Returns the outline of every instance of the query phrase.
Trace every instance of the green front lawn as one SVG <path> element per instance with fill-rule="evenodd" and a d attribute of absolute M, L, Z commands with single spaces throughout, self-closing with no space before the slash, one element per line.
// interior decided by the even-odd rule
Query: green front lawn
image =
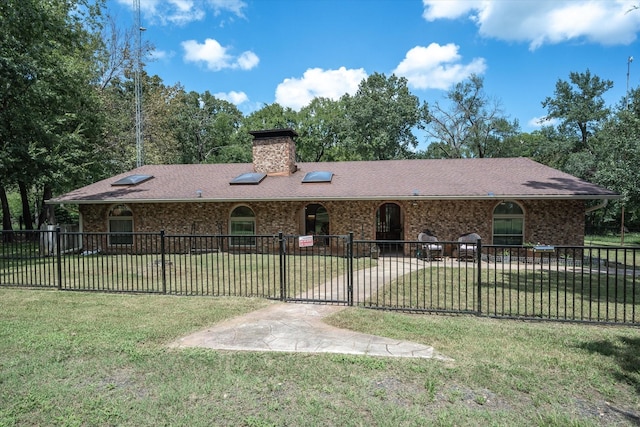
<path fill-rule="evenodd" d="M 348 355 L 230 352 L 201 349 L 170 349 L 167 345 L 179 337 L 271 303 L 253 298 L 192 298 L 158 295 L 122 295 L 34 290 L 0 289 L 0 426 L 47 425 L 81 426 L 92 425 L 153 426 L 161 425 L 222 426 L 357 426 L 362 425 L 419 426 L 425 425 L 566 426 L 637 425 L 640 415 L 640 331 L 636 328 L 503 321 L 467 316 L 412 315 L 352 308 L 339 312 L 327 321 L 335 326 L 431 345 L 455 362 L 419 359 L 398 359 Z"/>

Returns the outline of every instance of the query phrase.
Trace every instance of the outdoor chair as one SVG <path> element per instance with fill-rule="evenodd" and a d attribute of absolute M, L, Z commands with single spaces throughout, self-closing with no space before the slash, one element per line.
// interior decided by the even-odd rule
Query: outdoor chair
<path fill-rule="evenodd" d="M 444 253 L 443 245 L 439 243 L 437 237 L 432 234 L 427 230 L 426 230 L 418 234 L 418 239 L 422 244 L 419 248 L 420 254 L 420 258 L 427 260 L 440 259 L 443 257 Z"/>
<path fill-rule="evenodd" d="M 458 244 L 456 250 L 458 259 L 470 260 L 474 260 L 476 258 L 477 250 L 477 242 L 482 238 L 476 233 L 468 233 L 461 235 L 458 239 Z"/>

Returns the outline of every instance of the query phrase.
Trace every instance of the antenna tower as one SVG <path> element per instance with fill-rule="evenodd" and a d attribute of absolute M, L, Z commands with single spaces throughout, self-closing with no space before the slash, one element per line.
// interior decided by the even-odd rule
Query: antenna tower
<path fill-rule="evenodd" d="M 135 120 L 136 142 L 136 167 L 143 166 L 143 129 L 142 106 L 142 88 L 141 79 L 142 69 L 141 52 L 142 48 L 141 39 L 142 33 L 145 29 L 141 26 L 140 7 L 140 0 L 133 0 L 133 7 L 135 15 L 136 25 L 136 47 L 134 56 L 135 60 L 134 79 L 135 105 Z"/>

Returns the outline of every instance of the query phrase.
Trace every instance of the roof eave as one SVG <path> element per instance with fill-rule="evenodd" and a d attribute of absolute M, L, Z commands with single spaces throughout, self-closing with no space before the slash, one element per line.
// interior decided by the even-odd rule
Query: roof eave
<path fill-rule="evenodd" d="M 99 204 L 130 203 L 189 203 L 220 202 L 235 203 L 251 201 L 256 202 L 291 201 L 357 201 L 380 200 L 408 200 L 412 201 L 435 200 L 502 200 L 506 199 L 527 200 L 546 200 L 550 199 L 559 200 L 612 200 L 619 199 L 623 196 L 615 194 L 550 195 L 497 194 L 499 195 L 472 195 L 468 196 L 438 195 L 423 196 L 419 195 L 408 195 L 404 196 L 392 195 L 384 195 L 353 197 L 308 196 L 302 197 L 260 198 L 187 198 L 165 199 L 94 199 L 71 200 L 49 199 L 45 203 L 51 205 L 74 204 L 78 205 Z"/>

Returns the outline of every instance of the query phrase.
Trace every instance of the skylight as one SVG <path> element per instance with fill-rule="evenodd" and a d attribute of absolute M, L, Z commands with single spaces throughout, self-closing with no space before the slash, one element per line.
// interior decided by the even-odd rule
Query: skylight
<path fill-rule="evenodd" d="M 245 173 L 236 177 L 230 181 L 230 185 L 256 185 L 260 183 L 267 175 L 264 173 Z"/>
<path fill-rule="evenodd" d="M 133 174 L 135 175 L 130 175 L 124 178 L 122 178 L 115 182 L 110 185 L 114 186 L 132 186 L 137 185 L 150 179 L 154 177 L 150 175 Z"/>
<path fill-rule="evenodd" d="M 311 183 L 332 182 L 333 172 L 323 171 L 314 171 L 312 172 L 308 172 L 304 177 L 301 183 Z"/>

